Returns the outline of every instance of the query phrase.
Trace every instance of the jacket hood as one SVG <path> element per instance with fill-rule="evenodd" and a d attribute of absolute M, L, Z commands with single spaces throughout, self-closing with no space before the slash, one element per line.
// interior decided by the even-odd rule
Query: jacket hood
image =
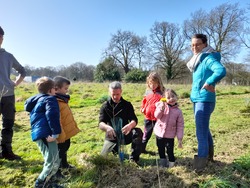
<path fill-rule="evenodd" d="M 0 48 L 0 53 L 5 52 L 6 52 L 4 48 Z"/>
<path fill-rule="evenodd" d="M 56 93 L 55 97 L 58 99 L 62 100 L 67 103 L 68 103 L 68 102 L 70 99 L 70 95 L 68 95 Z"/>
<path fill-rule="evenodd" d="M 211 53 L 204 53 L 201 58 L 201 61 L 207 57 L 213 58 L 217 60 L 218 61 L 222 60 L 221 59 L 221 54 L 218 52 L 215 52 Z"/>
<path fill-rule="evenodd" d="M 39 94 L 37 95 L 36 95 L 27 99 L 24 105 L 24 109 L 29 112 L 31 112 L 37 103 L 39 99 L 43 98 L 44 96 L 48 96 L 48 94 Z"/>

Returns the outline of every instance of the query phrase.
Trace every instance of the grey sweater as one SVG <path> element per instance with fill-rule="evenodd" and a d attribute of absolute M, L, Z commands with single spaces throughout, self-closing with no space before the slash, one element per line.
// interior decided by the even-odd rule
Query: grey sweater
<path fill-rule="evenodd" d="M 9 53 L 2 48 L 0 48 L 0 97 L 9 96 L 14 95 L 14 83 L 10 78 L 11 73 L 13 68 L 22 76 L 20 77 L 24 77 L 26 76 L 26 72 L 24 68 L 15 58 L 11 53 Z"/>

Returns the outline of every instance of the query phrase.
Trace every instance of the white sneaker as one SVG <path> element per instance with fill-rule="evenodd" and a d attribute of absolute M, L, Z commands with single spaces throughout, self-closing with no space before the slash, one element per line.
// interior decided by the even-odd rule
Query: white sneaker
<path fill-rule="evenodd" d="M 169 160 L 169 168 L 172 168 L 174 166 L 175 162 L 170 162 Z"/>

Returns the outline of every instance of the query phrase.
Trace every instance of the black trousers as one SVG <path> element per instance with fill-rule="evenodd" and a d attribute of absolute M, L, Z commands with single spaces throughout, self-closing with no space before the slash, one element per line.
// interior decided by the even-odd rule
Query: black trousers
<path fill-rule="evenodd" d="M 158 147 L 158 151 L 160 158 L 166 158 L 166 149 L 167 151 L 168 158 L 170 162 L 175 162 L 174 149 L 174 138 L 164 138 L 156 137 L 157 147 Z"/>
<path fill-rule="evenodd" d="M 153 129 L 155 125 L 156 121 L 149 120 L 145 119 L 144 122 L 144 131 L 142 141 L 142 152 L 145 152 L 146 150 L 146 146 L 148 142 L 152 135 Z"/>
<path fill-rule="evenodd" d="M 59 157 L 61 159 L 61 163 L 60 166 L 63 167 L 67 167 L 68 165 L 67 156 L 67 152 L 70 147 L 70 139 L 67 140 L 63 143 L 58 143 Z"/>
<path fill-rule="evenodd" d="M 2 116 L 2 126 L 0 142 L 0 152 L 4 152 L 9 153 L 7 152 L 12 152 L 12 146 L 13 130 L 15 115 L 15 95 L 11 96 L 2 97 L 0 101 L 0 113 Z"/>

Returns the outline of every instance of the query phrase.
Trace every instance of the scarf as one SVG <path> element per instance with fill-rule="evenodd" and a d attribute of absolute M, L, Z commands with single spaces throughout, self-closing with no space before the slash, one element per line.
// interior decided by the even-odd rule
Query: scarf
<path fill-rule="evenodd" d="M 66 94 L 67 95 L 56 93 L 55 97 L 60 99 L 64 101 L 66 103 L 68 103 L 69 99 L 70 101 L 70 96 Z"/>
<path fill-rule="evenodd" d="M 202 54 L 215 52 L 215 51 L 212 47 L 208 45 L 207 47 L 203 48 L 201 52 L 195 55 L 193 55 L 193 56 L 189 61 L 187 64 L 188 69 L 192 72 L 194 71 L 199 64 L 200 63 L 200 59 Z"/>

